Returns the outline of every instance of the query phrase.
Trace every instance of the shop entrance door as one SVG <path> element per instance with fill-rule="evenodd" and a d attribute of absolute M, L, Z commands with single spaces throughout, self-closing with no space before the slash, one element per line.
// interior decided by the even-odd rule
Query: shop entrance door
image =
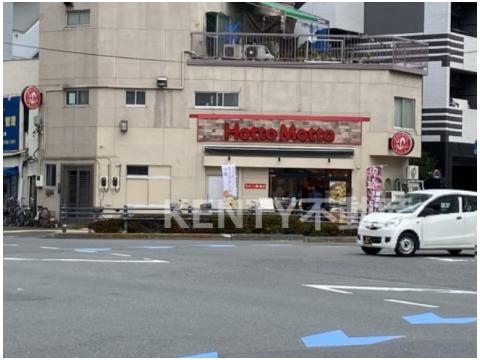
<path fill-rule="evenodd" d="M 64 166 L 62 173 L 62 184 L 61 199 L 62 206 L 72 208 L 88 208 L 93 206 L 93 183 L 92 179 L 93 173 L 93 167 L 88 165 L 84 165 L 80 166 Z"/>
<path fill-rule="evenodd" d="M 223 208 L 223 181 L 222 176 L 207 176 L 207 190 L 208 202 L 212 204 L 212 208 L 215 209 Z"/>

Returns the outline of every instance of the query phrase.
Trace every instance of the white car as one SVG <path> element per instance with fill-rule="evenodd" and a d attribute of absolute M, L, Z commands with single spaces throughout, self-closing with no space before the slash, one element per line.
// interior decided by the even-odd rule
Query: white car
<path fill-rule="evenodd" d="M 364 217 L 359 224 L 357 239 L 357 243 L 366 254 L 375 255 L 383 249 L 393 249 L 397 255 L 406 256 L 411 256 L 419 249 L 446 249 L 452 254 L 458 254 L 465 249 L 471 249 L 476 251 L 477 237 L 477 192 L 454 190 L 443 190 L 425 190 L 408 193 L 397 201 L 392 202 L 382 209 L 382 212 L 372 213 Z"/>

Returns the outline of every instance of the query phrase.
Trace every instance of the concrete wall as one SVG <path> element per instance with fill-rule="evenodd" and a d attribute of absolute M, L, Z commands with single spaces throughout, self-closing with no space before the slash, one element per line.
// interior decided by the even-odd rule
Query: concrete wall
<path fill-rule="evenodd" d="M 336 28 L 360 33 L 364 33 L 364 2 L 343 2 L 339 3 L 329 2 L 306 2 L 301 8 L 301 10 L 321 17 L 330 21 L 330 28 Z"/>
<path fill-rule="evenodd" d="M 428 34 L 435 34 L 450 33 L 451 14 L 450 7 L 451 6 L 449 2 L 424 2 L 425 9 L 424 16 L 424 32 Z"/>
<path fill-rule="evenodd" d="M 12 52 L 13 28 L 13 3 L 3 2 L 3 60 L 10 60 L 12 57 Z"/>
<path fill-rule="evenodd" d="M 424 3 L 420 2 L 403 3 L 391 2 L 366 2 L 364 18 L 365 24 L 365 33 L 372 35 L 381 34 L 399 34 L 424 32 Z"/>

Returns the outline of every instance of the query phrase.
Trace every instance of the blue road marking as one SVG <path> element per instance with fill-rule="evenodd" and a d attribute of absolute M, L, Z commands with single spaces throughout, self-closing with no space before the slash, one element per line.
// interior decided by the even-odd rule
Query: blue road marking
<path fill-rule="evenodd" d="M 180 357 L 182 358 L 218 358 L 218 353 L 216 352 L 211 352 L 209 353 L 204 353 L 192 355 L 184 356 Z"/>
<path fill-rule="evenodd" d="M 306 347 L 328 347 L 347 346 L 370 345 L 395 339 L 405 337 L 403 336 L 379 336 L 357 337 L 350 337 L 345 334 L 342 330 L 336 330 L 327 332 L 315 334 L 301 338 L 303 342 Z"/>
<path fill-rule="evenodd" d="M 147 249 L 151 250 L 160 249 L 170 249 L 176 247 L 174 246 L 168 246 L 164 245 L 166 246 L 129 246 L 126 248 L 130 248 Z"/>
<path fill-rule="evenodd" d="M 416 325 L 419 324 L 466 324 L 476 322 L 478 318 L 474 317 L 442 317 L 432 312 L 423 313 L 414 315 L 405 316 L 402 318 L 408 322 L 408 323 Z"/>
<path fill-rule="evenodd" d="M 103 252 L 110 251 L 113 249 L 109 248 L 76 248 L 78 249 L 74 249 L 74 251 L 84 253 L 92 253 Z"/>

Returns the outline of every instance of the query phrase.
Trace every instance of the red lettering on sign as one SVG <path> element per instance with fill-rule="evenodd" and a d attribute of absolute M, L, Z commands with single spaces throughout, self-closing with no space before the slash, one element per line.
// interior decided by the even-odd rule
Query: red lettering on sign
<path fill-rule="evenodd" d="M 330 129 L 313 128 L 307 129 L 301 128 L 297 129 L 294 125 L 289 126 L 281 125 L 278 131 L 273 128 L 256 127 L 246 128 L 240 128 L 239 124 L 235 124 L 232 128 L 228 123 L 224 123 L 224 138 L 227 142 L 232 136 L 234 140 L 249 141 L 268 141 L 272 142 L 276 141 L 287 142 L 299 142 L 322 143 L 322 142 L 331 143 L 335 140 L 335 132 Z"/>
<path fill-rule="evenodd" d="M 266 189 L 266 184 L 258 183 L 245 183 L 244 188 L 247 189 Z"/>

